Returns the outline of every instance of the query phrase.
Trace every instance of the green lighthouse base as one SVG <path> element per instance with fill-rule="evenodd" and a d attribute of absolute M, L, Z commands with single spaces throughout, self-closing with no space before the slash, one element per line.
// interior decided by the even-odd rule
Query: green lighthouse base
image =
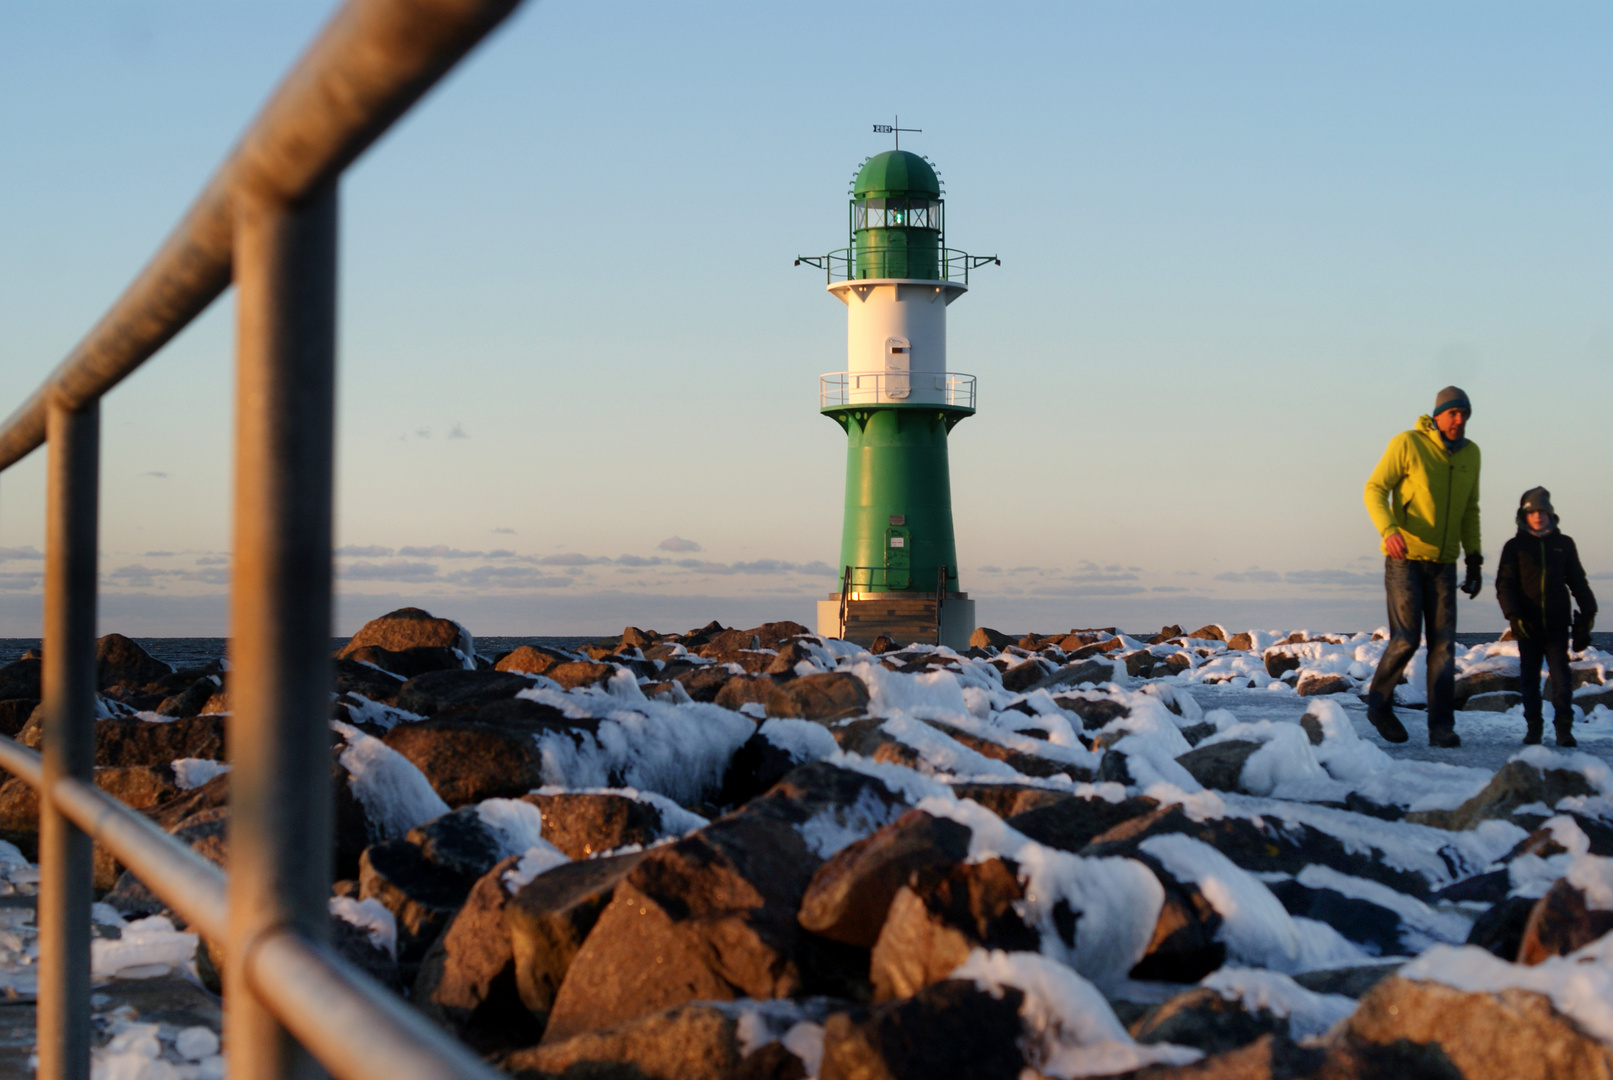
<path fill-rule="evenodd" d="M 975 627 L 975 602 L 963 593 L 945 593 L 937 610 L 937 596 L 916 593 L 884 592 L 854 594 L 844 600 L 838 592 L 817 603 L 817 631 L 820 636 L 838 638 L 867 647 L 883 634 L 900 645 L 917 644 L 943 645 L 959 652 L 966 650 Z"/>

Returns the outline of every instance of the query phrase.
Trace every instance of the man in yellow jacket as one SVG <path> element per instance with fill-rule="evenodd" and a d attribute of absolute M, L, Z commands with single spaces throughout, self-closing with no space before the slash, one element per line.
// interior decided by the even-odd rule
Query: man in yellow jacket
<path fill-rule="evenodd" d="M 1472 408 L 1464 391 L 1452 385 L 1440 391 L 1432 414 L 1419 418 L 1417 426 L 1394 437 L 1365 487 L 1365 505 L 1382 538 L 1390 638 L 1370 686 L 1367 717 L 1387 742 L 1405 742 L 1409 736 L 1392 709 L 1393 692 L 1427 628 L 1427 712 L 1429 744 L 1436 747 L 1459 747 L 1454 714 L 1454 654 L 1456 623 L 1456 559 L 1465 550 L 1466 574 L 1461 589 L 1473 599 L 1482 587 L 1479 496 L 1480 450 L 1464 434 Z"/>

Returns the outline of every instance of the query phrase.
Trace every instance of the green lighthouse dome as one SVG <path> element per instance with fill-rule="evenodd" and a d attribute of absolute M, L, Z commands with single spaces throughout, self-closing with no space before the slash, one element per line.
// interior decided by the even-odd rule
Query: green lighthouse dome
<path fill-rule="evenodd" d="M 869 159 L 861 168 L 854 182 L 854 195 L 858 197 L 897 194 L 927 195 L 939 198 L 941 186 L 933 168 L 924 158 L 907 151 L 893 150 L 881 153 Z"/>

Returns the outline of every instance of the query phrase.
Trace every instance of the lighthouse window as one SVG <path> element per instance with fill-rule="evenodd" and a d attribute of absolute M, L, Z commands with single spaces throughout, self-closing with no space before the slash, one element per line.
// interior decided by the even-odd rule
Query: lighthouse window
<path fill-rule="evenodd" d="M 941 201 L 926 199 L 868 198 L 853 203 L 852 226 L 854 230 L 890 227 L 908 227 L 940 230 L 942 217 Z"/>

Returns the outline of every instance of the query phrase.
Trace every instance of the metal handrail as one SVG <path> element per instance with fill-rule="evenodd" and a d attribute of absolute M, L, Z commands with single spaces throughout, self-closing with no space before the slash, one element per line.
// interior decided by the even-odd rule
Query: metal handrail
<path fill-rule="evenodd" d="M 521 0 L 347 0 L 292 69 L 162 246 L 101 320 L 0 428 L 0 472 L 47 443 L 42 755 L 0 737 L 0 766 L 40 790 L 38 1080 L 86 1080 L 90 1063 L 90 916 L 92 844 L 102 844 L 199 932 L 219 945 L 225 963 L 225 1039 L 235 1080 L 268 1080 L 309 1074 L 308 1053 L 342 1080 L 494 1079 L 500 1075 L 321 942 L 328 925 L 329 868 L 307 854 L 331 845 L 328 712 L 335 340 L 336 187 L 340 173 L 516 7 Z M 94 784 L 95 616 L 100 399 L 189 324 L 233 282 L 238 287 L 235 570 L 232 576 L 231 874 L 223 872 Z"/>
<path fill-rule="evenodd" d="M 884 589 L 900 592 L 911 591 L 911 570 L 897 571 L 909 578 L 909 584 L 894 589 L 890 583 L 891 568 L 884 566 L 846 566 L 843 573 L 842 596 L 849 597 L 860 589 Z M 955 568 L 942 566 L 937 569 L 942 582 L 957 580 Z M 938 586 L 943 592 L 945 586 Z"/>
<path fill-rule="evenodd" d="M 862 405 L 924 405 L 975 411 L 976 377 L 970 374 L 951 372 L 883 372 L 843 371 L 820 375 L 820 411 Z"/>
<path fill-rule="evenodd" d="M 831 284 L 847 280 L 890 279 L 937 280 L 964 284 L 967 288 L 970 270 L 987 264 L 1001 265 L 1000 258 L 994 255 L 976 256 L 958 249 L 940 248 L 941 257 L 936 263 L 940 277 L 918 277 L 908 272 L 910 266 L 905 248 L 873 248 L 859 253 L 863 260 L 876 264 L 879 270 L 891 272 L 865 273 L 858 270 L 859 251 L 853 246 L 817 256 L 797 256 L 794 265 L 806 264 L 826 271 L 826 283 Z"/>

